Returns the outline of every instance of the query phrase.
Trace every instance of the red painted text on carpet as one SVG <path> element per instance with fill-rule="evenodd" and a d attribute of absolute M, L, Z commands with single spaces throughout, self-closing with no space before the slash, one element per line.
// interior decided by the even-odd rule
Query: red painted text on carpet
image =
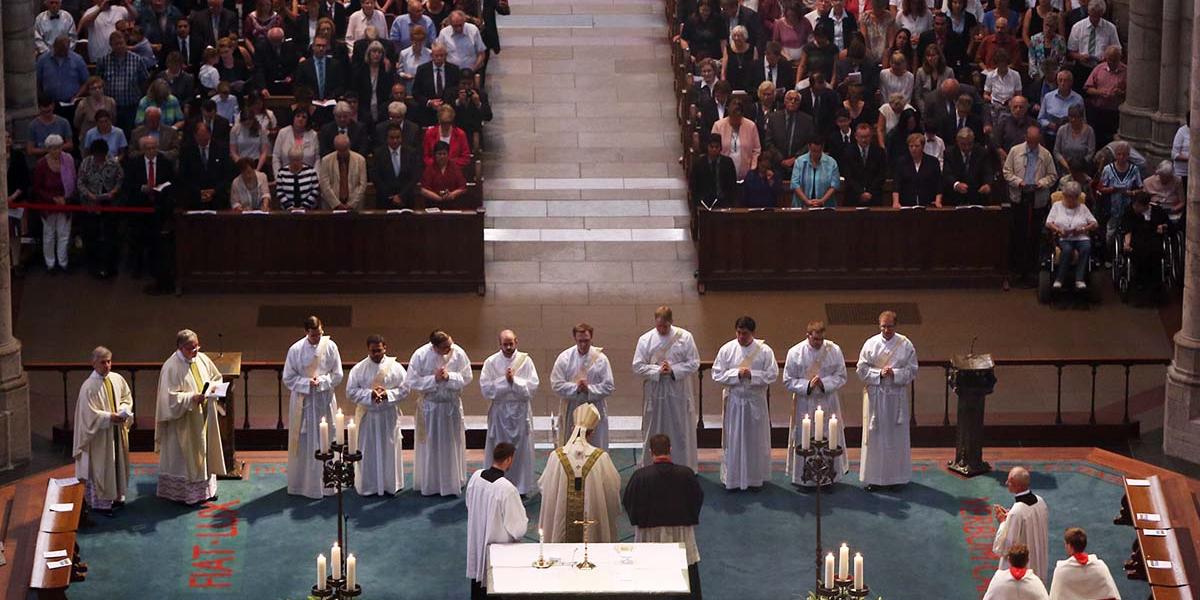
<path fill-rule="evenodd" d="M 197 515 L 199 520 L 194 531 L 195 541 L 192 552 L 191 571 L 189 575 L 189 588 L 227 588 L 231 586 L 237 559 L 236 548 L 230 544 L 239 535 L 238 499 L 224 503 L 212 502 L 205 503 Z"/>

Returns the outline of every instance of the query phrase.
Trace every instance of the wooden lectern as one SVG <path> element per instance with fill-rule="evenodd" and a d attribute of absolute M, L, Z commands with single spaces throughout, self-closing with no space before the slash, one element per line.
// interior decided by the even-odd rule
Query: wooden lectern
<path fill-rule="evenodd" d="M 991 466 L 982 459 L 984 428 L 985 397 L 993 391 L 996 381 L 994 374 L 994 362 L 990 354 L 970 354 L 964 355 L 955 355 L 951 361 L 951 369 L 948 375 L 948 382 L 958 395 L 957 414 L 957 434 L 955 459 L 946 465 L 948 469 L 965 477 L 972 477 L 990 472 Z"/>
<path fill-rule="evenodd" d="M 236 380 L 240 379 L 241 374 L 242 352 L 221 352 L 208 355 L 217 368 L 224 381 L 230 382 L 230 386 L 223 402 L 220 404 L 224 411 L 218 418 L 219 431 L 223 449 L 226 474 L 219 479 L 243 479 L 242 462 L 237 461 L 235 454 L 235 392 Z"/>

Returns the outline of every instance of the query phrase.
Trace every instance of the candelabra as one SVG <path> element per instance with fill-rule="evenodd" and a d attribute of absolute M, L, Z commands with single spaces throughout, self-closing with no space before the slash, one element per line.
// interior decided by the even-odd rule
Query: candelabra
<path fill-rule="evenodd" d="M 345 514 L 343 494 L 345 489 L 354 485 L 354 463 L 362 460 L 361 449 L 350 453 L 349 432 L 343 427 L 341 432 L 343 440 L 339 443 L 336 439 L 330 443 L 329 449 L 315 451 L 315 459 L 323 463 L 322 480 L 325 488 L 336 490 L 338 522 L 337 544 L 340 549 L 339 556 L 331 556 L 332 560 L 339 561 L 339 577 L 327 576 L 325 590 L 316 585 L 312 587 L 311 595 L 322 599 L 343 600 L 357 597 L 362 594 L 362 589 L 355 579 L 348 576 L 352 569 L 347 563 L 349 556 L 348 545 L 348 526 Z"/>
<path fill-rule="evenodd" d="M 815 496 L 816 531 L 815 563 L 816 597 L 821 600 L 847 600 L 853 598 L 865 598 L 869 592 L 865 583 L 861 585 L 861 589 L 855 589 L 853 578 L 834 578 L 832 587 L 826 587 L 822 579 L 823 548 L 822 543 L 822 520 L 821 501 L 823 487 L 833 484 L 836 474 L 836 459 L 844 453 L 844 449 L 841 445 L 831 448 L 827 437 L 818 440 L 814 437 L 809 440 L 808 449 L 801 444 L 797 444 L 795 453 L 803 459 L 802 475 L 804 480 L 812 482 L 816 485 Z"/>

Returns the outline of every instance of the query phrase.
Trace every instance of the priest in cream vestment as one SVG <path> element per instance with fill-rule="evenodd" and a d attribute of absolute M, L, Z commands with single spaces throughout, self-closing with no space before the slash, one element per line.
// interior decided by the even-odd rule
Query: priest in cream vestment
<path fill-rule="evenodd" d="M 697 407 L 693 395 L 693 386 L 700 363 L 699 354 L 691 333 L 673 325 L 673 314 L 668 306 L 660 306 L 655 312 L 655 327 L 641 336 L 636 345 L 632 366 L 634 372 L 643 382 L 643 396 L 644 410 L 642 422 L 643 451 L 642 460 L 643 466 L 653 464 L 654 458 L 649 447 L 649 439 L 656 434 L 665 434 L 672 441 L 673 459 L 695 471 L 698 467 L 696 433 L 698 421 Z"/>
<path fill-rule="evenodd" d="M 330 337 L 324 335 L 321 320 L 311 315 L 304 321 L 305 335 L 288 349 L 282 377 L 283 385 L 291 391 L 288 430 L 288 493 L 316 499 L 335 493 L 334 488 L 325 488 L 323 480 L 324 463 L 315 458 L 315 454 L 320 448 L 319 424 L 323 417 L 329 425 L 331 440 L 336 434 L 334 430 L 334 415 L 337 409 L 337 402 L 334 391 L 343 379 L 342 360 L 337 346 Z"/>
<path fill-rule="evenodd" d="M 110 512 L 115 503 L 124 504 L 129 474 L 129 456 L 128 431 L 133 418 L 131 390 L 122 376 L 112 371 L 112 352 L 101 345 L 92 352 L 93 373 L 85 380 L 79 392 L 74 423 L 73 455 L 76 477 L 85 482 L 87 505 L 94 510 Z"/>
<path fill-rule="evenodd" d="M 1024 545 L 1029 553 L 1028 568 L 1040 576 L 1048 574 L 1048 508 L 1044 499 L 1030 491 L 1030 473 L 1022 466 L 1011 468 L 1005 485 L 1015 498 L 1012 508 L 1006 509 L 997 505 L 993 505 L 993 514 L 1000 523 L 997 530 L 993 545 L 993 553 L 1001 557 L 998 568 L 1003 569 L 1010 567 L 1005 557 L 1010 548 L 1016 545 Z"/>
<path fill-rule="evenodd" d="M 530 403 L 539 386 L 540 382 L 534 362 L 528 354 L 518 350 L 518 340 L 514 331 L 505 330 L 499 333 L 500 350 L 485 360 L 480 375 L 480 387 L 484 399 L 490 402 L 484 456 L 491 457 L 497 444 L 510 443 L 516 448 L 511 464 L 505 471 L 504 477 L 516 487 L 520 495 L 526 495 L 535 488 L 534 454 L 532 413 Z"/>
<path fill-rule="evenodd" d="M 381 335 L 370 335 L 367 340 L 368 356 L 352 368 L 347 379 L 346 394 L 355 405 L 355 419 L 358 429 L 358 447 L 364 457 L 355 468 L 355 488 L 360 495 L 392 495 L 404 488 L 404 468 L 402 454 L 402 438 L 399 418 L 401 414 L 399 403 L 408 392 L 404 387 L 406 371 L 394 357 L 387 356 L 387 342 Z"/>
<path fill-rule="evenodd" d="M 556 359 L 551 372 L 551 387 L 560 398 L 559 408 L 558 439 L 564 444 L 571 436 L 570 423 L 576 409 L 583 404 L 593 404 L 601 417 L 588 441 L 607 452 L 609 442 L 606 400 L 615 388 L 610 364 L 602 348 L 591 345 L 594 329 L 584 322 L 574 326 L 572 333 L 576 345 L 562 351 Z"/>
<path fill-rule="evenodd" d="M 792 393 L 793 405 L 787 460 L 788 469 L 793 485 L 815 486 L 815 482 L 803 478 L 804 460 L 797 460 L 795 448 L 801 445 L 802 423 L 805 415 L 813 418 L 818 407 L 823 410 L 826 424 L 835 414 L 838 418 L 839 445 L 845 446 L 844 417 L 838 393 L 848 380 L 843 353 L 837 344 L 824 338 L 825 322 L 812 320 L 806 327 L 806 340 L 794 345 L 787 353 L 784 371 L 784 384 L 787 390 Z M 838 481 L 849 469 L 848 455 L 844 452 L 834 460 L 833 481 Z M 827 429 L 824 438 L 828 440 Z"/>
<path fill-rule="evenodd" d="M 760 488 L 770 479 L 771 465 L 770 432 L 771 426 L 767 400 L 767 389 L 778 377 L 779 369 L 772 349 L 764 341 L 755 339 L 756 322 L 750 317 L 742 316 L 735 323 L 736 338 L 723 345 L 713 362 L 712 379 L 722 387 L 724 405 L 722 431 L 722 447 L 721 480 L 727 490 Z"/>
<path fill-rule="evenodd" d="M 412 392 L 420 394 L 415 415 L 415 434 L 414 487 L 423 495 L 460 495 L 465 481 L 465 434 L 461 396 L 463 390 L 474 379 L 469 357 L 465 352 L 449 335 L 442 331 L 434 331 L 430 335 L 428 343 L 417 349 L 411 357 L 405 385 Z"/>
<path fill-rule="evenodd" d="M 203 392 L 208 384 L 221 382 L 222 377 L 213 362 L 200 351 L 200 342 L 195 332 L 186 329 L 176 333 L 177 350 L 163 363 L 157 387 L 155 445 L 160 460 L 156 495 L 170 500 L 195 505 L 215 497 L 217 493 L 217 476 L 226 473 L 218 425 L 218 405 L 215 399 L 206 397 Z"/>
<path fill-rule="evenodd" d="M 881 333 L 870 338 L 863 344 L 857 364 L 857 375 L 865 385 L 863 395 L 863 427 L 860 466 L 860 480 L 870 491 L 876 487 L 908 484 L 911 479 L 911 448 L 909 422 L 909 387 L 918 375 L 918 360 L 914 346 L 906 337 L 896 332 L 896 314 L 891 311 L 883 311 L 878 320 Z"/>
<path fill-rule="evenodd" d="M 567 443 L 550 454 L 539 482 L 542 497 L 539 527 L 543 530 L 547 543 L 577 543 L 583 541 L 583 525 L 576 525 L 575 521 L 592 520 L 588 534 L 589 543 L 611 543 L 617 541 L 618 519 L 621 511 L 620 496 L 620 476 L 607 452 L 589 444 L 588 435 L 600 422 L 600 413 L 593 404 L 582 404 L 574 413 L 574 429 Z"/>

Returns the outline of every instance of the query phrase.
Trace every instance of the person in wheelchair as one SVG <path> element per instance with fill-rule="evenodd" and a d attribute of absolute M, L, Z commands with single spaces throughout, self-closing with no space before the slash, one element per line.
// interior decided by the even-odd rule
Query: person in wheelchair
<path fill-rule="evenodd" d="M 1057 261 L 1055 279 L 1052 285 L 1053 289 L 1060 289 L 1064 286 L 1069 269 L 1074 265 L 1074 287 L 1080 290 L 1088 289 L 1086 279 L 1091 251 L 1091 243 L 1090 234 L 1098 228 L 1098 223 L 1085 203 L 1085 196 L 1079 183 L 1073 180 L 1064 183 L 1062 190 L 1053 194 L 1051 198 L 1052 204 L 1045 225 L 1060 252 Z"/>
<path fill-rule="evenodd" d="M 1169 220 L 1165 210 L 1152 204 L 1148 194 L 1135 194 L 1132 202 L 1121 218 L 1122 250 L 1130 259 L 1132 268 L 1131 281 L 1133 290 L 1159 291 L 1162 280 L 1163 239 L 1168 227 Z"/>
<path fill-rule="evenodd" d="M 1149 194 L 1151 205 L 1160 207 L 1167 215 L 1173 229 L 1182 224 L 1181 220 L 1184 210 L 1184 191 L 1181 178 L 1176 176 L 1173 163 L 1167 159 L 1160 162 L 1154 175 L 1145 180 L 1143 186 L 1145 191 Z"/>

